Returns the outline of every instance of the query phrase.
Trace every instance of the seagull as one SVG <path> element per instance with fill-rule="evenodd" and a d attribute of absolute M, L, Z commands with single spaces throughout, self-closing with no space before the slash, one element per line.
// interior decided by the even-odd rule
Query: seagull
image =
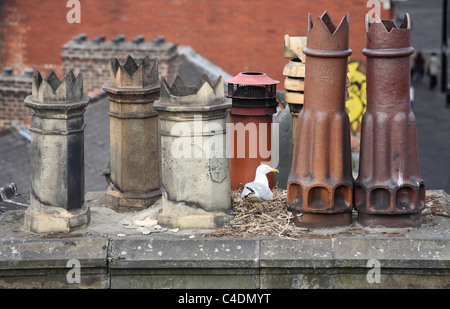
<path fill-rule="evenodd" d="M 268 200 L 272 199 L 273 195 L 272 191 L 270 189 L 268 184 L 268 180 L 266 174 L 270 172 L 274 172 L 278 173 L 279 171 L 265 164 L 262 164 L 257 167 L 254 181 L 246 184 L 245 185 L 241 195 L 242 198 L 247 198 L 251 200 L 257 201 L 264 200 Z"/>

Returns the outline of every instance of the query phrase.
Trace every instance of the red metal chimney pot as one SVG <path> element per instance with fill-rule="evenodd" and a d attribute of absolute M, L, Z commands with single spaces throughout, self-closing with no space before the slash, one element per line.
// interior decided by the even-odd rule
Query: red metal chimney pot
<path fill-rule="evenodd" d="M 258 72 L 241 72 L 236 76 L 226 80 L 228 83 L 228 97 L 232 99 L 232 105 L 229 122 L 232 126 L 230 146 L 230 172 L 231 190 L 239 189 L 241 185 L 250 182 L 254 180 L 256 168 L 263 162 L 271 161 L 272 156 L 263 157 L 259 150 L 262 148 L 266 151 L 271 153 L 271 134 L 272 116 L 276 111 L 278 103 L 276 99 L 276 84 L 280 82 L 272 79 L 264 73 Z M 267 174 L 270 188 L 275 187 L 275 181 L 273 173 Z M 245 147 L 244 157 L 240 156 L 239 148 Z M 255 157 L 254 153 L 254 149 L 250 149 L 251 145 L 257 146 Z M 244 137 L 244 144 L 238 142 Z M 256 128 L 256 132 L 252 132 L 252 128 Z M 265 147 L 259 143 L 266 143 Z M 266 130 L 262 130 L 265 126 Z"/>

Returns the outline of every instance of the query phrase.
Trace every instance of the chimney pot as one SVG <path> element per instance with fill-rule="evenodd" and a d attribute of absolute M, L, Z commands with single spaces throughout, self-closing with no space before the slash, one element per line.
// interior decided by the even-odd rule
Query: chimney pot
<path fill-rule="evenodd" d="M 31 77 L 29 78 L 33 77 L 34 70 L 30 68 L 26 68 L 25 70 L 24 68 L 24 75 L 27 77 Z"/>
<path fill-rule="evenodd" d="M 145 38 L 143 35 L 140 35 L 136 36 L 136 37 L 132 39 L 132 42 L 135 44 L 139 44 L 143 42 L 144 42 Z"/>
<path fill-rule="evenodd" d="M 13 68 L 11 67 L 3 67 L 3 72 L 5 76 L 12 76 L 13 70 Z"/>
<path fill-rule="evenodd" d="M 78 44 L 80 44 L 87 40 L 87 35 L 85 33 L 81 33 L 81 34 L 76 35 L 78 36 L 73 37 L 73 41 L 77 43 Z"/>
<path fill-rule="evenodd" d="M 160 45 L 164 43 L 165 43 L 165 36 L 161 35 L 157 37 L 152 40 L 152 43 L 156 45 Z"/>
<path fill-rule="evenodd" d="M 116 37 L 110 40 L 114 43 L 117 44 L 118 44 L 125 41 L 126 36 L 124 34 L 120 34 L 122 35 L 119 35 Z"/>
<path fill-rule="evenodd" d="M 93 39 L 92 40 L 93 43 L 95 44 L 99 44 L 105 41 L 106 36 L 101 34 L 102 35 L 99 35 Z"/>

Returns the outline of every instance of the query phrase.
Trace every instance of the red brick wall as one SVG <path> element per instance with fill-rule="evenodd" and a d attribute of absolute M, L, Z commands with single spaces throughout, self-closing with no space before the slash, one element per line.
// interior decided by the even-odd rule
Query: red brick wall
<path fill-rule="evenodd" d="M 208 59 L 233 75 L 245 70 L 263 71 L 273 78 L 282 81 L 284 77 L 282 73 L 286 61 L 283 57 L 283 40 L 285 33 L 294 36 L 305 36 L 307 31 L 307 13 L 311 12 L 314 20 L 327 9 L 337 24 L 349 11 L 351 32 L 350 43 L 353 53 L 350 59 L 364 59 L 361 52 L 365 44 L 364 23 L 364 16 L 369 10 L 366 6 L 367 0 L 315 0 L 311 1 L 289 0 L 276 1 L 272 0 L 167 0 L 136 1 L 126 0 L 115 1 L 109 0 L 81 0 L 81 24 L 69 24 L 66 19 L 68 10 L 65 0 L 2 0 L 0 4 L 0 66 L 12 66 L 18 73 L 22 72 L 24 67 L 31 67 L 46 73 L 51 68 L 62 73 L 61 46 L 79 33 L 86 33 L 89 39 L 104 33 L 108 39 L 124 33 L 128 40 L 142 33 L 149 40 L 159 35 L 165 35 L 167 41 L 182 45 L 188 45 Z M 389 18 L 391 13 L 382 9 L 382 18 Z"/>
<path fill-rule="evenodd" d="M 19 125 L 29 125 L 31 122 L 31 118 L 27 109 L 24 104 L 24 99 L 31 94 L 32 78 L 24 75 L 18 75 L 6 76 L 3 74 L 0 75 L 0 131 L 7 128 L 10 128 L 15 121 Z"/>

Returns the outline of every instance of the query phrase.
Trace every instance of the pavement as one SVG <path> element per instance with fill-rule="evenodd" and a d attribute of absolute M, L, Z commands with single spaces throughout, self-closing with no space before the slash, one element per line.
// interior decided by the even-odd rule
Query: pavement
<path fill-rule="evenodd" d="M 414 100 L 413 111 L 416 117 L 417 125 L 419 155 L 421 175 L 424 180 L 427 189 L 441 189 L 450 194 L 450 108 L 446 108 L 445 95 L 437 90 L 430 90 L 426 81 L 414 83 Z"/>
<path fill-rule="evenodd" d="M 428 89 L 429 79 L 426 75 L 422 81 L 413 81 L 414 91 L 414 96 L 413 111 L 416 117 L 417 127 L 419 155 L 421 175 L 425 182 L 426 188 L 435 190 L 442 189 L 450 194 L 450 108 L 446 108 L 446 95 L 440 91 L 440 77 L 438 80 L 439 86 L 433 90 Z M 441 48 L 442 0 L 436 0 L 423 1 L 419 0 L 409 0 L 407 1 L 398 3 L 397 14 L 397 21 L 401 20 L 404 13 L 409 13 L 412 25 L 411 34 L 411 44 L 416 51 L 421 51 L 427 60 L 432 52 L 436 52 L 440 56 Z"/>

